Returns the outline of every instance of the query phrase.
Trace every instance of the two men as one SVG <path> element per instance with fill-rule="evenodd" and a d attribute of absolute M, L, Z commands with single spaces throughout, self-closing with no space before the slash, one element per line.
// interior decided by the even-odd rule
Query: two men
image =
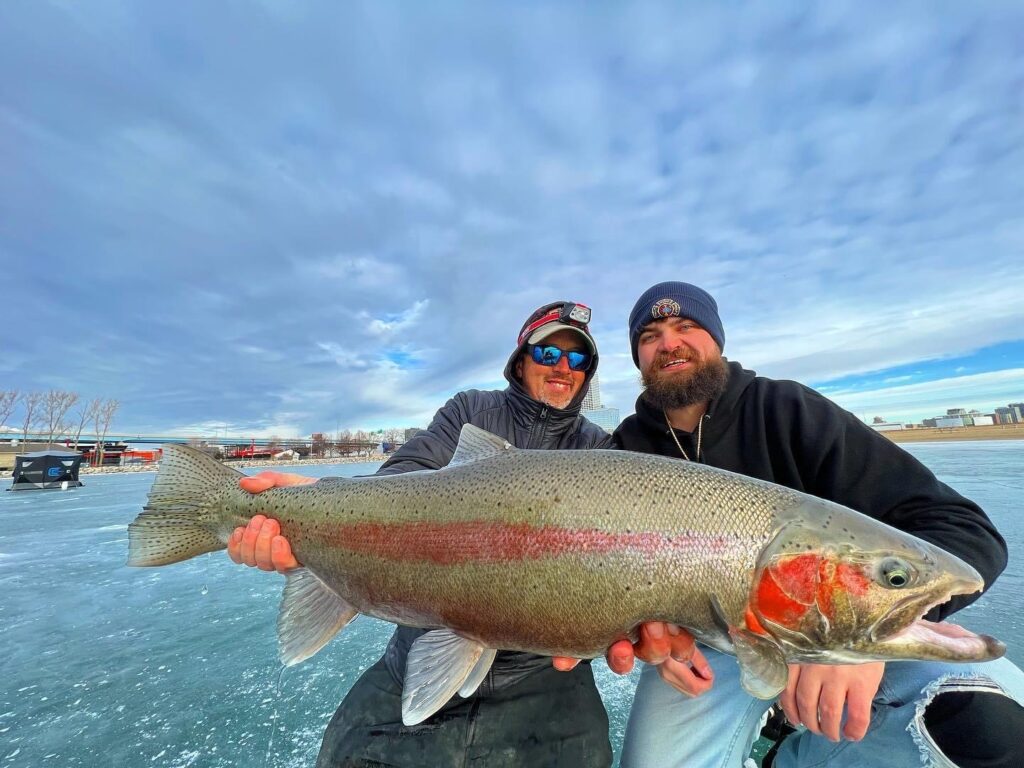
<path fill-rule="evenodd" d="M 815 392 L 796 383 L 764 379 L 721 357 L 726 335 L 713 298 L 687 283 L 660 283 L 640 296 L 629 318 L 630 345 L 645 385 L 635 413 L 616 430 L 614 447 L 706 463 L 834 500 L 937 544 L 973 565 L 990 585 L 1006 564 L 1006 545 L 981 509 L 943 484 L 915 459 Z M 947 665 L 917 662 L 847 666 L 793 665 L 781 702 L 789 719 L 808 729 L 784 741 L 776 766 L 843 765 L 907 766 L 919 764 L 921 756 L 961 767 L 1015 765 L 1016 735 L 1023 729 L 1024 674 L 1004 660 L 981 665 Z M 403 656 L 418 631 L 399 628 L 385 656 L 355 686 L 329 727 L 318 765 L 420 764 L 419 749 L 433 765 L 459 764 L 456 755 L 478 757 L 481 765 L 608 765 L 606 721 L 586 664 L 565 676 L 553 673 L 544 660 L 505 653 L 508 686 L 498 685 L 438 713 L 419 736 L 397 725 Z M 470 422 L 503 436 L 518 447 L 606 447 L 606 440 L 576 415 L 597 358 L 588 330 L 572 320 L 572 304 L 543 307 L 525 323 L 505 373 L 511 387 L 501 393 L 460 393 L 440 411 L 429 429 L 383 466 L 381 472 L 442 467 L 451 456 L 461 425 Z M 740 687 L 734 659 L 707 648 L 710 669 L 699 651 L 685 662 L 688 636 L 672 626 L 644 625 L 643 639 L 662 643 L 640 679 L 624 747 L 623 766 L 741 766 L 767 703 L 752 698 Z M 281 570 L 296 565 L 274 522 L 257 518 L 244 533 L 236 533 L 230 551 L 235 560 Z M 633 649 L 626 641 L 609 649 L 609 664 L 617 672 L 631 666 Z M 253 492 L 281 482 L 272 476 L 243 480 Z M 932 618 L 943 618 L 974 599 L 953 599 Z M 486 741 L 477 745 L 475 717 L 485 726 Z M 572 660 L 555 660 L 557 669 L 572 669 Z M 675 639 L 673 654 L 666 653 L 664 639 Z M 594 359 L 580 376 L 588 351 Z M 576 372 L 567 358 L 576 351 Z"/>
<path fill-rule="evenodd" d="M 765 379 L 721 357 L 726 337 L 715 300 L 702 289 L 679 281 L 654 285 L 638 299 L 629 317 L 629 344 L 645 385 L 634 414 L 624 421 L 613 436 L 617 448 L 695 461 L 770 481 L 837 502 L 936 544 L 975 567 L 989 587 L 1007 563 L 1007 545 L 980 508 L 942 483 L 916 459 L 819 394 L 795 382 Z M 788 719 L 807 728 L 783 741 L 775 766 L 914 766 L 928 760 L 961 768 L 1021 765 L 1019 735 L 1024 732 L 1024 674 L 1004 659 L 976 665 L 909 662 L 850 665 L 790 665 L 789 684 L 779 699 Z M 678 694 L 691 670 L 673 659 L 643 669 L 626 735 L 622 765 L 629 768 L 656 766 L 741 766 L 756 735 L 756 727 L 769 702 L 758 701 L 742 691 L 736 660 L 710 648 L 703 650 L 714 672 L 714 687 L 696 700 Z M 929 618 L 942 619 L 979 597 L 955 597 Z"/>
<path fill-rule="evenodd" d="M 401 696 L 407 656 L 412 644 L 425 630 L 398 626 L 383 657 L 358 679 L 328 725 L 317 762 L 318 768 L 341 766 L 552 766 L 608 766 L 611 762 L 607 717 L 589 666 L 569 659 L 555 660 L 524 653 L 500 652 L 486 680 L 471 698 L 455 698 L 421 725 L 408 727 L 401 723 Z M 524 322 L 504 372 L 509 387 L 501 391 L 470 391 L 458 393 L 438 411 L 429 427 L 400 448 L 376 474 L 438 469 L 448 464 L 456 448 L 462 426 L 470 423 L 504 438 L 520 449 L 578 449 L 608 447 L 611 437 L 579 415 L 579 408 L 598 363 L 598 351 L 589 330 L 590 309 L 570 302 L 557 302 L 540 307 Z M 283 572 L 298 565 L 276 522 L 257 515 L 246 529 L 238 529 L 229 541 L 229 555 L 237 562 Z M 688 655 L 694 646 L 688 633 L 658 624 L 638 653 L 652 661 Z M 312 481 L 308 478 L 268 473 L 241 481 L 244 488 L 257 493 L 272 486 Z M 634 649 L 627 640 L 613 647 L 608 663 L 623 672 L 632 666 Z"/>

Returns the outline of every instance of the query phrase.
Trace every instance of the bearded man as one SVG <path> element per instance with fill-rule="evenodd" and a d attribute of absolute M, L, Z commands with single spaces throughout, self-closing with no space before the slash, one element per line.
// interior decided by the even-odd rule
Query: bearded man
<path fill-rule="evenodd" d="M 974 566 L 989 587 L 1007 564 L 1007 545 L 981 508 L 944 484 L 912 456 L 815 391 L 795 382 L 764 378 L 721 356 L 726 336 L 715 300 L 704 290 L 680 281 L 655 284 L 638 299 L 629 318 L 629 342 L 644 385 L 633 416 L 627 418 L 613 435 L 616 447 L 699 462 L 772 482 L 843 504 L 937 545 Z M 779 699 L 789 721 L 807 727 L 782 741 L 774 766 L 883 766 L 897 768 L 922 764 L 968 768 L 1021 766 L 1019 739 L 1024 730 L 1024 674 L 1005 659 L 979 664 L 909 662 L 850 665 L 790 665 L 789 683 Z M 705 669 L 671 658 L 643 669 L 628 725 L 621 764 L 625 768 L 684 766 L 688 768 L 740 768 L 749 752 L 762 714 L 770 704 L 752 697 L 741 688 L 735 659 L 711 648 L 702 649 L 715 677 L 711 690 L 696 698 L 684 696 L 709 685 Z M 978 595 L 956 596 L 927 618 L 941 620 L 976 599 Z"/>

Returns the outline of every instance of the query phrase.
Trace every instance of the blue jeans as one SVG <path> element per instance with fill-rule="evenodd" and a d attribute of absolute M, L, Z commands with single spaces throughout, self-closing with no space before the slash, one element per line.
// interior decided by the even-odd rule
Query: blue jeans
<path fill-rule="evenodd" d="M 772 702 L 753 698 L 740 687 L 738 665 L 733 657 L 701 645 L 701 649 L 714 670 L 715 680 L 712 689 L 698 698 L 688 698 L 662 681 L 655 666 L 644 667 L 639 681 L 626 732 L 621 763 L 622 768 L 740 768 L 758 735 L 760 720 Z M 841 741 L 837 743 L 803 730 L 786 737 L 776 757 L 775 768 L 808 768 L 812 766 L 902 768 L 924 765 L 951 766 L 940 753 L 936 753 L 920 720 L 925 706 L 940 690 L 991 690 L 992 683 L 1024 707 L 1024 673 L 1006 659 L 978 664 L 953 664 L 901 661 L 888 663 L 873 705 L 871 723 L 866 737 L 859 742 Z"/>

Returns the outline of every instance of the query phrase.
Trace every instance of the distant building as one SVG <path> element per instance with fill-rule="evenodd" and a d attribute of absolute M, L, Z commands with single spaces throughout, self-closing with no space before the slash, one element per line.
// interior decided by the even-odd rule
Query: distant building
<path fill-rule="evenodd" d="M 1017 423 L 1024 423 L 1024 403 L 1009 403 L 1008 406 L 1014 416 Z"/>
<path fill-rule="evenodd" d="M 408 428 L 404 430 L 403 438 L 403 442 L 407 442 L 411 440 L 417 434 L 422 430 L 419 428 Z"/>
<path fill-rule="evenodd" d="M 590 421 L 599 426 L 609 433 L 613 432 L 620 422 L 619 409 L 615 408 L 598 408 L 600 409 L 581 410 L 581 414 Z"/>
<path fill-rule="evenodd" d="M 978 414 L 973 416 L 973 426 L 989 426 L 994 425 L 994 421 L 992 415 L 986 415 Z"/>
<path fill-rule="evenodd" d="M 611 433 L 620 423 L 619 410 L 615 408 L 605 408 L 602 403 L 598 376 L 596 372 L 590 382 L 589 389 L 582 402 L 581 409 L 581 415 Z"/>
<path fill-rule="evenodd" d="M 586 411 L 593 411 L 602 409 L 603 405 L 601 399 L 599 379 L 596 371 L 590 382 L 588 391 L 584 397 L 581 406 L 581 410 Z"/>
<path fill-rule="evenodd" d="M 965 426 L 964 417 L 960 416 L 949 416 L 945 417 L 940 417 L 935 419 L 935 426 L 939 428 L 948 428 L 961 427 Z"/>
<path fill-rule="evenodd" d="M 905 429 L 903 423 L 894 423 L 879 421 L 875 421 L 869 426 L 876 431 L 883 432 L 901 430 Z"/>
<path fill-rule="evenodd" d="M 994 416 L 997 424 L 1008 424 L 1019 423 L 1012 408 L 1007 407 L 999 407 L 995 409 Z"/>

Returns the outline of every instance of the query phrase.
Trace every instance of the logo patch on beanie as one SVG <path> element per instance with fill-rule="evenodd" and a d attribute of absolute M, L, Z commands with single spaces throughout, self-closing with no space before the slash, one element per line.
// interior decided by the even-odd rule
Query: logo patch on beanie
<path fill-rule="evenodd" d="M 651 309 L 652 316 L 656 319 L 665 318 L 675 316 L 679 316 L 681 312 L 681 308 L 678 302 L 669 298 L 663 298 L 654 303 Z"/>

